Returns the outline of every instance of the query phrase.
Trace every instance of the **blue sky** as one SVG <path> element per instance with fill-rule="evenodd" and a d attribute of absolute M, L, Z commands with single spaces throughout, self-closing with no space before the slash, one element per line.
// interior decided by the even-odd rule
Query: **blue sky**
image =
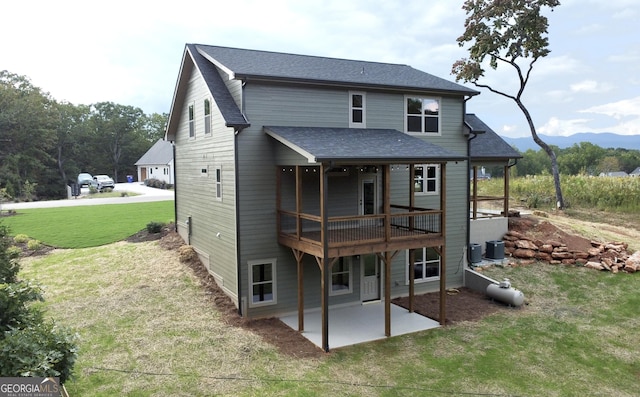
<path fill-rule="evenodd" d="M 461 1 L 443 0 L 352 0 L 244 0 L 224 1 L 218 0 L 177 2 L 137 0 L 100 2 L 49 0 L 45 1 L 13 1 L 3 5 L 3 19 L 0 25 L 0 69 L 25 76 L 57 100 L 81 105 L 107 101 L 139 107 L 148 113 L 169 111 L 185 43 L 197 43 L 303 54 L 405 64 L 452 81 L 451 64 L 466 55 L 455 39 L 463 32 L 465 16 Z M 537 63 L 524 97 L 539 132 L 550 135 L 567 135 L 579 132 L 609 132 L 640 135 L 640 2 L 632 0 L 561 0 L 561 5 L 551 14 L 549 34 L 551 54 Z M 513 102 L 482 89 L 482 94 L 469 101 L 467 110 L 476 114 L 501 135 L 513 137 L 530 135 L 525 119 Z M 484 81 L 506 90 L 514 90 L 515 77 L 510 70 L 500 67 L 498 71 L 489 70 Z"/>

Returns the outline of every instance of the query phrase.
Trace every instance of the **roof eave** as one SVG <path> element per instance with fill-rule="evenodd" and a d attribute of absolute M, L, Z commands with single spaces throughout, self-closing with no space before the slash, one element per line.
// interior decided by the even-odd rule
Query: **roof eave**
<path fill-rule="evenodd" d="M 398 85 L 376 84 L 370 84 L 354 82 L 334 80 L 328 80 L 308 79 L 285 77 L 235 73 L 235 78 L 239 80 L 248 81 L 254 81 L 299 84 L 316 85 L 340 87 L 368 88 L 382 90 L 406 91 L 419 92 L 425 92 L 425 91 L 444 94 L 468 96 L 475 96 L 481 93 L 472 89 L 464 90 L 455 90 L 436 88 L 432 88 Z"/>

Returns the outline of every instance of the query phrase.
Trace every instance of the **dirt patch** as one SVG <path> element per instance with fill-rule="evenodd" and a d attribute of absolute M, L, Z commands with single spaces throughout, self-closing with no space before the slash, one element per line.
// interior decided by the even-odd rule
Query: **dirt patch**
<path fill-rule="evenodd" d="M 587 251 L 592 247 L 591 240 L 577 235 L 568 233 L 549 222 L 536 217 L 510 217 L 508 221 L 509 230 L 521 233 L 532 239 L 537 239 L 543 242 L 552 240 L 564 243 L 570 251 Z"/>

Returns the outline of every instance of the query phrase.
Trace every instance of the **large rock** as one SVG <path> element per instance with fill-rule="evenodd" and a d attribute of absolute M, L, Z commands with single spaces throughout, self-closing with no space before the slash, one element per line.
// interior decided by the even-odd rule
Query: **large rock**
<path fill-rule="evenodd" d="M 531 259 L 536 257 L 536 251 L 534 250 L 529 249 L 517 248 L 512 254 L 513 257 L 527 259 Z"/>
<path fill-rule="evenodd" d="M 604 267 L 598 262 L 594 262 L 590 261 L 585 264 L 585 267 L 597 270 L 604 270 Z"/>
<path fill-rule="evenodd" d="M 570 259 L 574 259 L 573 254 L 569 252 L 554 252 L 551 254 L 552 258 L 553 258 L 557 260 Z"/>
<path fill-rule="evenodd" d="M 516 247 L 519 248 L 529 250 L 538 250 L 538 246 L 533 243 L 532 241 L 526 240 L 519 240 L 515 242 Z"/>

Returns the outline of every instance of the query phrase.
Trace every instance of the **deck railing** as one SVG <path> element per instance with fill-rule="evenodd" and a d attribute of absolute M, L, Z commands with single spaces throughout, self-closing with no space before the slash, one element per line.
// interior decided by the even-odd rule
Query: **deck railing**
<path fill-rule="evenodd" d="M 423 238 L 425 234 L 441 235 L 441 225 L 442 211 L 421 209 L 406 210 L 406 207 L 392 206 L 392 213 L 388 214 L 363 215 L 355 216 L 337 216 L 328 218 L 327 233 L 328 243 L 332 246 L 344 246 L 355 244 L 390 241 L 404 239 Z M 315 244 L 321 244 L 322 218 L 317 215 L 279 210 L 279 233 L 288 237 L 309 242 Z"/>

